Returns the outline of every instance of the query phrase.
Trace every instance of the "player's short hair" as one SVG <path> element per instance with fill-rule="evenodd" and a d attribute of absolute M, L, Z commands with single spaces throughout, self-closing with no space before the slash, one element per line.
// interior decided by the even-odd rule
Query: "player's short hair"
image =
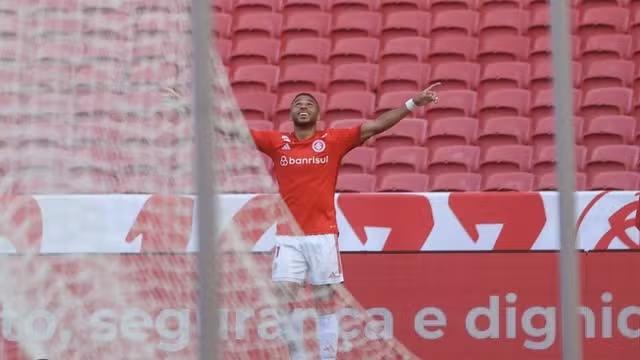
<path fill-rule="evenodd" d="M 297 94 L 293 99 L 291 103 L 293 104 L 299 97 L 303 96 L 307 96 L 311 98 L 315 103 L 318 108 L 319 108 L 319 103 L 315 97 L 311 94 L 306 92 L 302 92 L 302 93 Z"/>

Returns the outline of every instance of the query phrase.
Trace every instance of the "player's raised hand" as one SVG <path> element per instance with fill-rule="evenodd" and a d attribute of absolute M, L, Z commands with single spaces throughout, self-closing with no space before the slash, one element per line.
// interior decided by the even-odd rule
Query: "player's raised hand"
<path fill-rule="evenodd" d="M 413 98 L 413 102 L 418 106 L 422 106 L 426 105 L 430 103 L 438 103 L 438 97 L 436 92 L 434 89 L 441 85 L 440 81 L 432 84 L 422 91 L 417 95 Z"/>

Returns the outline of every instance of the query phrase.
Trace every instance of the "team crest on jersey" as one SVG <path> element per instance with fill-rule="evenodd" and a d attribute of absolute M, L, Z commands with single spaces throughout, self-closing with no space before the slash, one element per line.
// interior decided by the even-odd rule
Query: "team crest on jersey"
<path fill-rule="evenodd" d="M 317 140 L 315 140 L 312 144 L 312 148 L 315 152 L 319 153 L 324 151 L 326 147 L 326 143 L 323 140 L 319 139 Z"/>

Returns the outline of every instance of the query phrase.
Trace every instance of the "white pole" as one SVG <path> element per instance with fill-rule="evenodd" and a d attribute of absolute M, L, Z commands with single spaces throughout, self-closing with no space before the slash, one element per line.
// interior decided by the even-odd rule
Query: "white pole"
<path fill-rule="evenodd" d="M 582 345 L 580 333 L 578 326 L 578 311 L 580 284 L 580 275 L 577 263 L 574 192 L 575 185 L 573 110 L 571 52 L 571 43 L 569 19 L 569 2 L 565 0 L 550 0 L 552 42 L 554 107 L 555 111 L 556 137 L 555 136 L 557 163 L 556 171 L 559 194 L 559 234 L 560 244 L 559 267 L 560 274 L 559 279 L 562 321 L 562 359 L 567 360 L 582 360 Z"/>
<path fill-rule="evenodd" d="M 211 50 L 210 33 L 210 0 L 192 0 L 191 11 L 193 62 L 193 106 L 195 146 L 196 146 L 194 165 L 197 198 L 196 207 L 198 249 L 197 253 L 199 302 L 198 306 L 199 334 L 199 359 L 204 360 L 217 360 L 218 318 L 216 291 L 217 289 L 216 248 L 214 241 L 215 227 L 215 219 L 214 212 L 215 206 L 213 166 L 212 161 L 213 150 L 212 141 L 212 108 L 213 102 L 210 89 L 212 83 L 210 77 L 211 72 L 210 59 Z"/>

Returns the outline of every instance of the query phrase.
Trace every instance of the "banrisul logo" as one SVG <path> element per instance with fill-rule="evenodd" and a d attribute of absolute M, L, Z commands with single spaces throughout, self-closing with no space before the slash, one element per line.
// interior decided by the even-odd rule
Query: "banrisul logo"
<path fill-rule="evenodd" d="M 328 164 L 328 155 L 321 157 L 312 156 L 314 157 L 299 157 L 281 156 L 280 162 L 280 166 L 284 167 L 288 166 L 301 165 L 324 165 Z"/>

